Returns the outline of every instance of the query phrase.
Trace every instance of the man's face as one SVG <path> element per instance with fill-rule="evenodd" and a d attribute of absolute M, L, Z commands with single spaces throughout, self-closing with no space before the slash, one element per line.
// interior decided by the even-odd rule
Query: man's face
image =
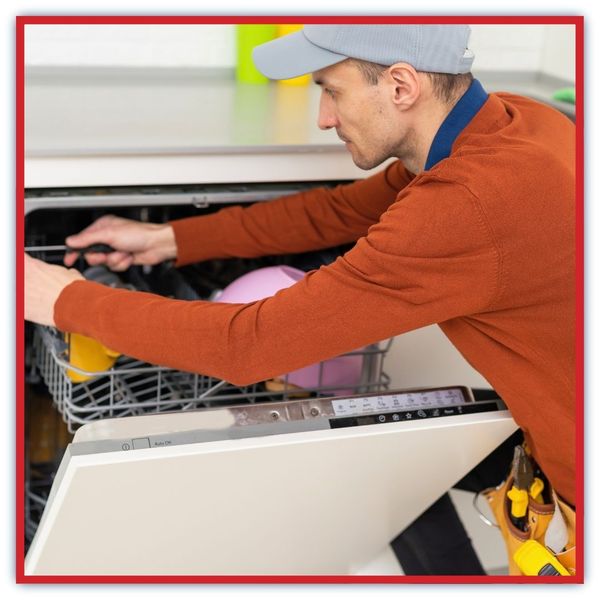
<path fill-rule="evenodd" d="M 391 99 L 389 86 L 381 77 L 377 85 L 370 84 L 355 64 L 350 61 L 345 61 L 313 73 L 314 81 L 322 88 L 318 121 L 318 126 L 322 129 L 335 128 L 338 135 L 346 144 L 354 162 L 359 168 L 367 170 L 376 167 L 388 158 L 398 155 L 407 139 L 407 130 L 398 121 L 398 117 Z"/>

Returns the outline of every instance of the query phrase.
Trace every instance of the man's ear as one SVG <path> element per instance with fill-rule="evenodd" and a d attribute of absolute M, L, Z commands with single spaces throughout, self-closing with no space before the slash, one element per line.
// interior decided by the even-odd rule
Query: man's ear
<path fill-rule="evenodd" d="M 407 110 L 411 108 L 419 98 L 422 90 L 421 85 L 421 80 L 417 71 L 410 65 L 406 63 L 396 63 L 389 67 L 386 74 L 392 95 L 393 102 L 402 110 Z"/>

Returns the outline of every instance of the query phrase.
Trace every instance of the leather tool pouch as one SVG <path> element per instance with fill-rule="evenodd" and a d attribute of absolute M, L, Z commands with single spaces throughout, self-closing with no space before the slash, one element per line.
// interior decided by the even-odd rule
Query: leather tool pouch
<path fill-rule="evenodd" d="M 508 555 L 509 575 L 523 575 L 513 558 L 517 549 L 527 540 L 536 540 L 545 547 L 545 535 L 555 510 L 560 510 L 565 522 L 568 536 L 568 540 L 564 550 L 559 553 L 553 553 L 562 565 L 573 575 L 575 574 L 575 511 L 553 493 L 556 502 L 541 504 L 530 498 L 527 513 L 527 530 L 523 531 L 514 525 L 509 516 L 511 502 L 507 495 L 513 484 L 512 476 L 495 488 L 490 488 L 481 492 L 486 498 L 492 511 L 505 543 Z"/>

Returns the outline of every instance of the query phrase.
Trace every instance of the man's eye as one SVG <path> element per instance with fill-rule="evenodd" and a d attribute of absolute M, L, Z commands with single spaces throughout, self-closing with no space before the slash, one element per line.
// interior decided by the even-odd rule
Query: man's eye
<path fill-rule="evenodd" d="M 335 92 L 332 90 L 328 88 L 325 88 L 325 92 L 331 97 L 333 98 L 335 96 Z"/>

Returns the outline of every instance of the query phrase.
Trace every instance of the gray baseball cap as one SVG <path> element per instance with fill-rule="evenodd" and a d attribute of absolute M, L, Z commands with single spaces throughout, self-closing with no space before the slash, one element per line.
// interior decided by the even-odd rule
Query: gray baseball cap
<path fill-rule="evenodd" d="M 406 62 L 419 71 L 454 74 L 470 72 L 474 56 L 467 46 L 471 28 L 467 25 L 440 24 L 436 25 L 362 25 L 307 25 L 301 30 L 255 47 L 253 51 L 253 59 L 258 70 L 271 79 L 287 79 L 316 71 L 340 62 L 348 58 L 353 58 L 385 65 Z"/>

